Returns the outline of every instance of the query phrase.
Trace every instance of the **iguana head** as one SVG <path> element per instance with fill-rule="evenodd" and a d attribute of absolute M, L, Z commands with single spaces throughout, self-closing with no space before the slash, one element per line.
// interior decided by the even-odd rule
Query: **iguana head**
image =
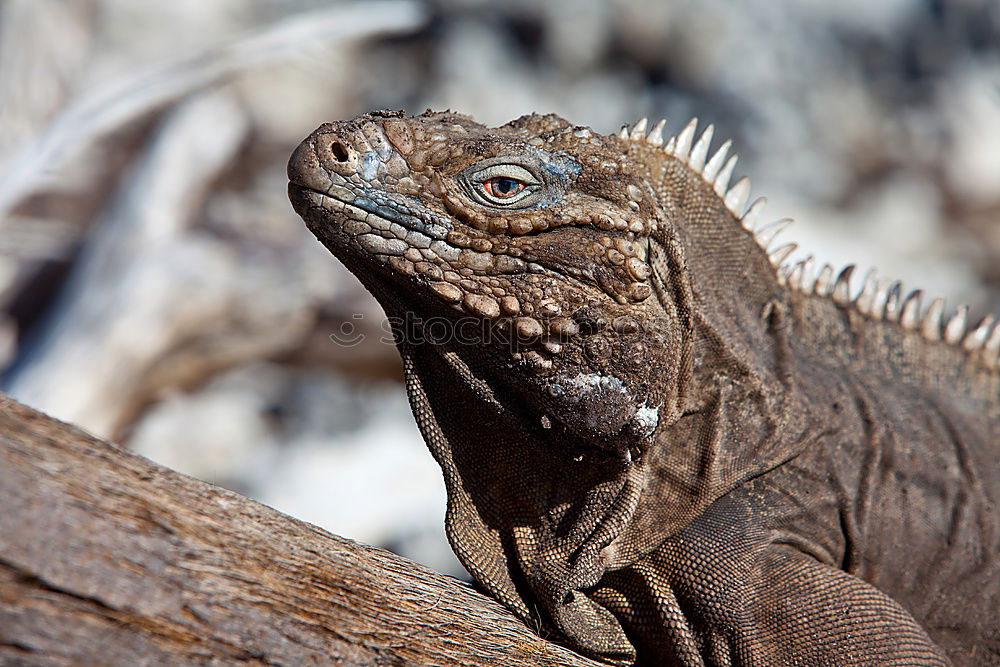
<path fill-rule="evenodd" d="M 373 291 L 397 326 L 397 336 L 416 336 L 454 354 L 456 363 L 487 354 L 493 379 L 520 395 L 525 418 L 547 429 L 566 432 L 577 445 L 592 446 L 627 460 L 641 454 L 658 426 L 676 413 L 681 376 L 689 359 L 690 297 L 678 244 L 651 244 L 672 231 L 649 184 L 648 169 L 638 170 L 616 136 L 603 136 L 554 116 L 526 116 L 498 128 L 487 128 L 462 115 L 430 112 L 409 119 L 398 113 L 378 112 L 318 128 L 297 150 L 289 165 L 291 199 L 314 233 Z"/>

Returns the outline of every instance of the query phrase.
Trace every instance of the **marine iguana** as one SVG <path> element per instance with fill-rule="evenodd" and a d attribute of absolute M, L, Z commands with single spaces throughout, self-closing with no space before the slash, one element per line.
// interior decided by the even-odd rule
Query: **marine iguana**
<path fill-rule="evenodd" d="M 964 308 L 944 323 L 940 299 L 922 309 L 920 291 L 905 296 L 899 284 L 869 279 L 857 296 L 850 287 L 851 265 L 838 273 L 826 265 L 813 278 L 810 259 L 785 264 L 794 244 L 767 251 L 777 225 L 757 227 L 762 198 L 745 209 L 750 182 L 729 184 L 735 161 L 728 141 L 710 155 L 712 125 L 695 141 L 696 121 L 665 141 L 662 122 L 649 129 L 645 120 L 607 137 L 553 115 L 529 115 L 492 129 L 456 113 L 375 112 L 317 128 L 289 160 L 290 199 L 311 230 L 374 294 L 393 324 L 415 420 L 444 474 L 448 491 L 446 532 L 457 556 L 482 586 L 526 621 L 536 623 L 582 653 L 616 664 L 739 665 L 865 665 L 1000 664 L 1000 327 L 990 317 L 970 328 Z"/>

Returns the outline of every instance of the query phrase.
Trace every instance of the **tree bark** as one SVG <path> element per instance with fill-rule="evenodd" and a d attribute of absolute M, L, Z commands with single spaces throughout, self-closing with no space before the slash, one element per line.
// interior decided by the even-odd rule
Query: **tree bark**
<path fill-rule="evenodd" d="M 573 652 L 539 638 L 500 605 L 463 584 L 393 554 L 341 538 L 224 489 L 183 476 L 0 395 L 0 664 L 37 665 L 97 664 L 138 665 L 229 663 L 272 664 L 597 665 Z"/>

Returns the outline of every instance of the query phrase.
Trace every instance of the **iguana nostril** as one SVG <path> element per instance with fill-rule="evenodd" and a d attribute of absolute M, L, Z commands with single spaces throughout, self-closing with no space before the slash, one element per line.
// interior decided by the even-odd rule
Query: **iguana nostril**
<path fill-rule="evenodd" d="M 334 141 L 330 148 L 331 152 L 338 162 L 347 162 L 349 158 L 349 154 L 348 151 L 344 145 L 338 141 Z"/>

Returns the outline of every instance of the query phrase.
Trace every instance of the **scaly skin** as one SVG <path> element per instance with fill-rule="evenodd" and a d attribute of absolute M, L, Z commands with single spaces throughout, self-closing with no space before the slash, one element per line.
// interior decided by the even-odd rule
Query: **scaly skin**
<path fill-rule="evenodd" d="M 710 135 L 691 148 L 693 125 L 663 146 L 659 128 L 604 137 L 553 116 L 527 116 L 495 129 L 458 114 L 377 112 L 319 128 L 297 149 L 289 164 L 290 199 L 311 230 L 376 295 L 394 326 L 416 422 L 443 470 L 449 494 L 447 531 L 458 557 L 483 586 L 520 616 L 547 629 L 583 653 L 618 664 L 747 665 L 1000 664 L 997 612 L 1000 607 L 1000 449 L 1000 329 L 985 324 L 966 334 L 963 320 L 941 327 L 935 307 L 919 318 L 919 296 L 903 301 L 896 284 L 849 297 L 846 271 L 835 283 L 826 269 L 814 284 L 801 266 L 778 273 L 740 213 L 748 185 L 742 181 L 729 190 L 725 152 L 705 162 Z"/>

